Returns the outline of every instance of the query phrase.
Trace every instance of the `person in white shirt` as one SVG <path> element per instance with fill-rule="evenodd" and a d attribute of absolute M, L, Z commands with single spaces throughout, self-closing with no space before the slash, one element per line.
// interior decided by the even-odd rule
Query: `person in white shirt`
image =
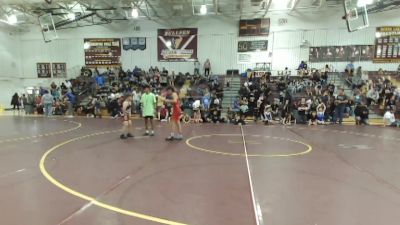
<path fill-rule="evenodd" d="M 378 91 L 375 90 L 375 88 L 371 88 L 367 93 L 367 107 L 370 107 L 372 103 L 377 103 L 378 99 L 379 99 L 379 95 Z"/>
<path fill-rule="evenodd" d="M 388 125 L 394 127 L 398 126 L 400 125 L 400 121 L 398 121 L 395 119 L 394 110 L 395 109 L 392 108 L 388 109 L 384 115 L 383 120 L 384 127 Z"/>

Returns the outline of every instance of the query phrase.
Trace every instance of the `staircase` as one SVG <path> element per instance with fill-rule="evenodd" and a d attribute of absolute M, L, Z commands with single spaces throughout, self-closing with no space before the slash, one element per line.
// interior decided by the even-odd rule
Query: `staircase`
<path fill-rule="evenodd" d="M 233 102 L 236 97 L 237 96 L 240 89 L 241 85 L 240 77 L 236 76 L 234 76 L 231 81 L 230 86 L 229 88 L 225 87 L 223 93 L 224 95 L 222 103 L 223 110 L 222 113 L 226 113 L 229 107 L 232 107 Z"/>

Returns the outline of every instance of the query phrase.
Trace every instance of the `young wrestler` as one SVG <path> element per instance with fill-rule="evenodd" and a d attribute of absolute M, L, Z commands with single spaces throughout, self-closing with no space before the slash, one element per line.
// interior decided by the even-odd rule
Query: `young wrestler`
<path fill-rule="evenodd" d="M 133 127 L 132 122 L 130 118 L 131 116 L 132 101 L 132 97 L 130 94 L 125 96 L 125 100 L 122 104 L 123 122 L 123 134 L 120 135 L 120 138 L 123 139 L 134 137 L 132 134 L 133 132 Z"/>
<path fill-rule="evenodd" d="M 166 90 L 167 90 L 167 94 L 168 98 L 163 97 L 159 96 L 167 103 L 171 103 L 172 105 L 171 125 L 172 131 L 170 136 L 165 139 L 168 141 L 179 140 L 183 140 L 182 130 L 180 121 L 182 112 L 179 98 L 177 93 L 173 87 L 169 86 Z"/>

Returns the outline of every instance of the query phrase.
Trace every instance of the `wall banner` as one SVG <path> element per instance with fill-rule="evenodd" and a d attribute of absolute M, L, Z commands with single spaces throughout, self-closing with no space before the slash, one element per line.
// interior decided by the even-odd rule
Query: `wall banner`
<path fill-rule="evenodd" d="M 239 41 L 238 44 L 238 52 L 252 52 L 263 51 L 267 51 L 268 49 L 268 41 L 266 40 L 260 40 L 256 41 Z"/>
<path fill-rule="evenodd" d="M 123 38 L 122 41 L 123 45 L 123 49 L 127 51 L 130 50 L 142 50 L 142 51 L 146 49 L 146 37 L 126 37 L 128 38 Z"/>
<path fill-rule="evenodd" d="M 157 39 L 158 46 L 158 61 L 175 61 L 180 62 L 191 61 L 197 61 L 197 41 L 198 28 L 180 28 L 178 29 L 158 29 L 158 41 Z"/>
<path fill-rule="evenodd" d="M 66 64 L 67 63 L 52 63 L 52 72 L 53 76 L 51 77 L 56 78 L 65 78 L 67 77 Z"/>
<path fill-rule="evenodd" d="M 120 65 L 121 49 L 121 39 L 117 38 L 84 38 L 85 54 L 85 62 L 86 66 L 91 67 L 107 67 L 118 66 Z"/>
<path fill-rule="evenodd" d="M 352 45 L 350 46 L 335 46 L 313 47 L 309 47 L 309 62 L 339 62 L 360 61 L 373 61 L 374 45 Z"/>
<path fill-rule="evenodd" d="M 37 72 L 38 78 L 51 78 L 51 63 L 37 63 Z"/>
<path fill-rule="evenodd" d="M 384 27 L 377 27 L 376 31 L 375 48 L 374 63 L 395 63 L 400 62 L 400 26 L 386 26 Z"/>

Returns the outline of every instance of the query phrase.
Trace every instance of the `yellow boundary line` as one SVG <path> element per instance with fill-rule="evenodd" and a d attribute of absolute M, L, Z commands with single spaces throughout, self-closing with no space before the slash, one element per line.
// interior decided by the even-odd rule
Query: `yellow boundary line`
<path fill-rule="evenodd" d="M 31 136 L 23 137 L 19 137 L 6 139 L 0 140 L 0 144 L 3 143 L 17 142 L 26 140 L 30 140 L 30 139 L 46 137 L 53 136 L 61 134 L 69 133 L 70 132 L 78 129 L 82 127 L 82 124 L 78 122 L 66 120 L 62 120 L 65 122 L 66 122 L 78 125 L 74 127 L 66 130 L 62 130 L 43 134 L 39 134 Z"/>
<path fill-rule="evenodd" d="M 311 152 L 312 150 L 312 146 L 306 143 L 296 140 L 289 139 L 287 138 L 258 135 L 245 135 L 247 136 L 258 137 L 271 138 L 277 140 L 287 141 L 301 144 L 307 147 L 308 148 L 304 151 L 296 153 L 286 154 L 248 154 L 247 156 L 249 157 L 263 157 L 267 158 L 278 157 L 284 157 L 299 156 L 307 154 Z M 246 156 L 245 154 L 237 153 L 231 153 L 220 151 L 216 151 L 203 148 L 196 146 L 195 146 L 190 142 L 196 139 L 205 138 L 213 136 L 242 136 L 239 134 L 208 134 L 210 135 L 205 135 L 195 136 L 190 138 L 186 140 L 186 144 L 191 148 L 199 151 L 213 154 L 217 154 L 227 156 L 235 156 L 246 157 Z"/>
<path fill-rule="evenodd" d="M 53 147 L 45 152 L 40 161 L 39 166 L 40 170 L 44 177 L 54 185 L 66 192 L 81 199 L 85 200 L 96 206 L 118 213 L 129 216 L 133 217 L 162 224 L 173 225 L 186 225 L 186 224 L 165 219 L 159 218 L 149 215 L 127 210 L 113 206 L 103 202 L 99 201 L 95 198 L 79 192 L 73 189 L 68 187 L 57 180 L 52 176 L 50 174 L 47 170 L 45 166 L 45 162 L 49 155 L 62 147 L 70 143 L 78 141 L 83 139 L 92 137 L 106 134 L 119 132 L 119 130 L 115 130 L 111 131 L 108 131 L 95 133 L 79 137 L 74 138 L 61 143 Z"/>

